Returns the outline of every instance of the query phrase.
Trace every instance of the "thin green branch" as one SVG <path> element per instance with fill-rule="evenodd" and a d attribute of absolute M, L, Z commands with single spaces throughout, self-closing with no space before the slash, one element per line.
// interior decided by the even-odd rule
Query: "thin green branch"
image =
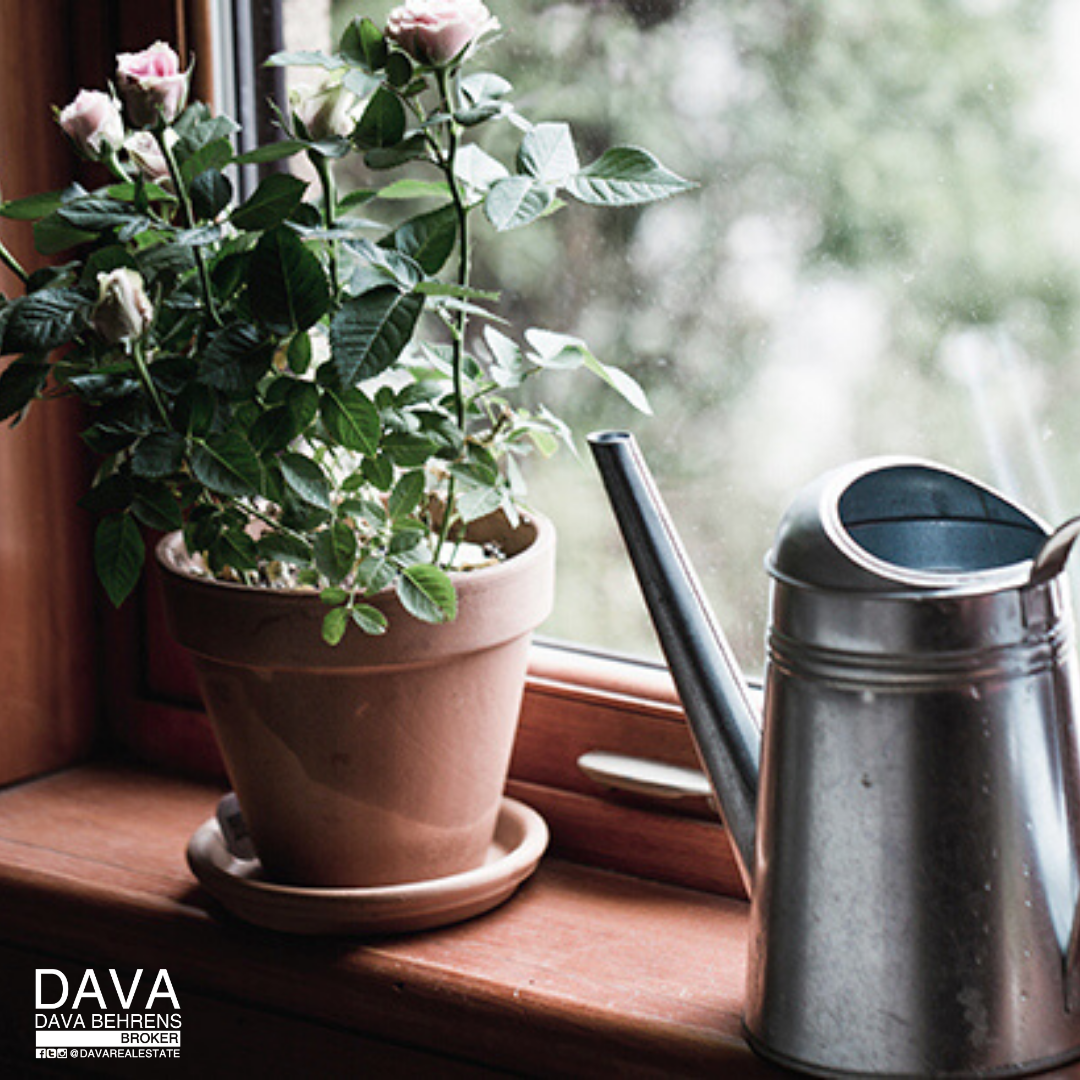
<path fill-rule="evenodd" d="M 323 222 L 327 231 L 332 230 L 335 224 L 336 196 L 336 188 L 331 166 L 326 156 L 312 149 L 309 155 L 319 177 L 323 195 Z M 340 292 L 339 277 L 339 251 L 337 239 L 331 239 L 329 245 L 329 268 L 332 293 L 336 304 Z"/>
<path fill-rule="evenodd" d="M 135 340 L 132 344 L 132 355 L 139 378 L 167 432 L 172 429 L 172 425 L 164 403 L 149 371 L 141 341 Z"/>
<path fill-rule="evenodd" d="M 468 289 L 471 273 L 468 221 L 468 214 L 456 173 L 456 164 L 460 135 L 460 127 L 454 118 L 450 95 L 449 75 L 445 69 L 439 68 L 436 72 L 442 107 L 450 118 L 447 127 L 447 149 L 440 161 L 449 189 L 458 227 L 459 258 L 457 272 L 457 285 L 463 289 Z M 468 316 L 464 308 L 458 308 L 452 320 L 452 349 L 451 358 L 455 422 L 464 435 L 466 416 L 466 404 L 463 384 L 465 338 Z M 438 562 L 453 525 L 456 490 L 455 477 L 451 475 L 448 483 L 446 508 L 435 554 L 435 562 Z"/>
<path fill-rule="evenodd" d="M 10 269 L 25 286 L 29 281 L 29 275 L 4 244 L 0 240 L 0 261 Z"/>
<path fill-rule="evenodd" d="M 188 192 L 172 149 L 165 137 L 167 126 L 159 125 L 153 129 L 153 135 L 164 157 L 182 212 L 186 227 L 193 230 L 196 226 L 196 221 Z M 204 302 L 208 316 L 215 327 L 219 327 L 223 325 L 216 308 L 205 258 L 200 246 L 196 244 L 192 247 Z"/>

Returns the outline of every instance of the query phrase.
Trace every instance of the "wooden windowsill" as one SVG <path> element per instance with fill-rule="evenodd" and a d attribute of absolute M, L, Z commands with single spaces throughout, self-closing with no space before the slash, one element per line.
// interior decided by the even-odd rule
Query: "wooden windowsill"
<path fill-rule="evenodd" d="M 509 903 L 486 916 L 443 930 L 379 940 L 293 938 L 243 925 L 223 915 L 191 875 L 183 857 L 189 836 L 213 811 L 221 788 L 118 764 L 85 765 L 0 792 L 0 1016 L 0 1065 L 28 1066 L 32 1060 L 33 967 L 75 961 L 82 967 L 168 969 L 182 1003 L 184 1073 L 212 1067 L 215 1076 L 234 1059 L 248 1075 L 289 1075 L 304 1067 L 314 1075 L 408 1075 L 483 1075 L 503 1071 L 543 1076 L 776 1076 L 750 1054 L 740 1032 L 747 905 L 735 900 L 546 857 L 534 876 Z"/>

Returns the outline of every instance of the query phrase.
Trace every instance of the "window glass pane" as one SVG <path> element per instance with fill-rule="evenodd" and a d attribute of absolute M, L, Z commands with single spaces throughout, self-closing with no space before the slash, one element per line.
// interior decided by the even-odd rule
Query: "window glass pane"
<path fill-rule="evenodd" d="M 1074 121 L 1080 74 L 1073 61 L 1080 32 L 1080 9 L 1066 0 L 916 0 L 887 6 L 859 0 L 754 0 L 618 0 L 573 3 L 491 0 L 506 31 L 485 62 L 515 84 L 518 107 L 532 120 L 569 119 L 584 161 L 615 143 L 641 143 L 700 188 L 648 209 L 607 212 L 570 205 L 538 228 L 479 239 L 476 284 L 503 289 L 503 312 L 519 331 L 534 325 L 581 335 L 601 359 L 627 368 L 648 390 L 655 415 L 639 417 L 604 387 L 554 374 L 542 386 L 543 397 L 581 434 L 601 426 L 629 427 L 639 436 L 729 636 L 748 665 L 760 666 L 767 591 L 762 561 L 780 515 L 797 488 L 830 466 L 870 454 L 903 453 L 932 457 L 977 474 L 1053 520 L 1080 510 L 1080 479 L 1071 406 L 1080 377 L 1073 356 L 1077 311 L 1080 142 Z M 560 597 L 548 632 L 618 649 L 653 651 L 652 636 L 591 465 L 565 454 L 531 469 L 532 503 L 555 518 L 561 533 Z M 318 4 L 286 4 L 289 47 L 312 29 Z M 334 2 L 331 14 L 339 29 L 359 8 Z M 363 12 L 381 21 L 391 4 Z"/>

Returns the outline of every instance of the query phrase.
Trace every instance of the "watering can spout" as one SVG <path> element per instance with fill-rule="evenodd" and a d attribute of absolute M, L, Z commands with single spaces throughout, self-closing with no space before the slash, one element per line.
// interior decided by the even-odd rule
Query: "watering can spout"
<path fill-rule="evenodd" d="M 754 870 L 755 818 L 761 743 L 760 726 L 745 683 L 726 640 L 715 620 L 632 434 L 609 431 L 590 435 L 589 441 L 690 724 L 697 750 L 718 797 L 723 821 L 730 834 L 745 888 L 751 893 Z"/>

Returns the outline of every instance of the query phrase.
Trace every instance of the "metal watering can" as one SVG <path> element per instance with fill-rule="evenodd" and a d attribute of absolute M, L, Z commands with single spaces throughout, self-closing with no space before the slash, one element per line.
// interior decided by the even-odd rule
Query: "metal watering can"
<path fill-rule="evenodd" d="M 1080 528 L 1076 519 L 1053 533 L 1021 508 L 971 479 L 929 462 L 881 458 L 833 471 L 799 494 L 783 519 L 767 563 L 772 581 L 763 727 L 631 435 L 608 431 L 589 438 L 713 787 L 751 899 L 750 958 L 743 1027 L 754 1049 L 778 1063 L 817 1075 L 988 1077 L 1038 1071 L 1080 1056 L 1080 754 L 1077 741 L 1076 664 L 1064 563 Z"/>

